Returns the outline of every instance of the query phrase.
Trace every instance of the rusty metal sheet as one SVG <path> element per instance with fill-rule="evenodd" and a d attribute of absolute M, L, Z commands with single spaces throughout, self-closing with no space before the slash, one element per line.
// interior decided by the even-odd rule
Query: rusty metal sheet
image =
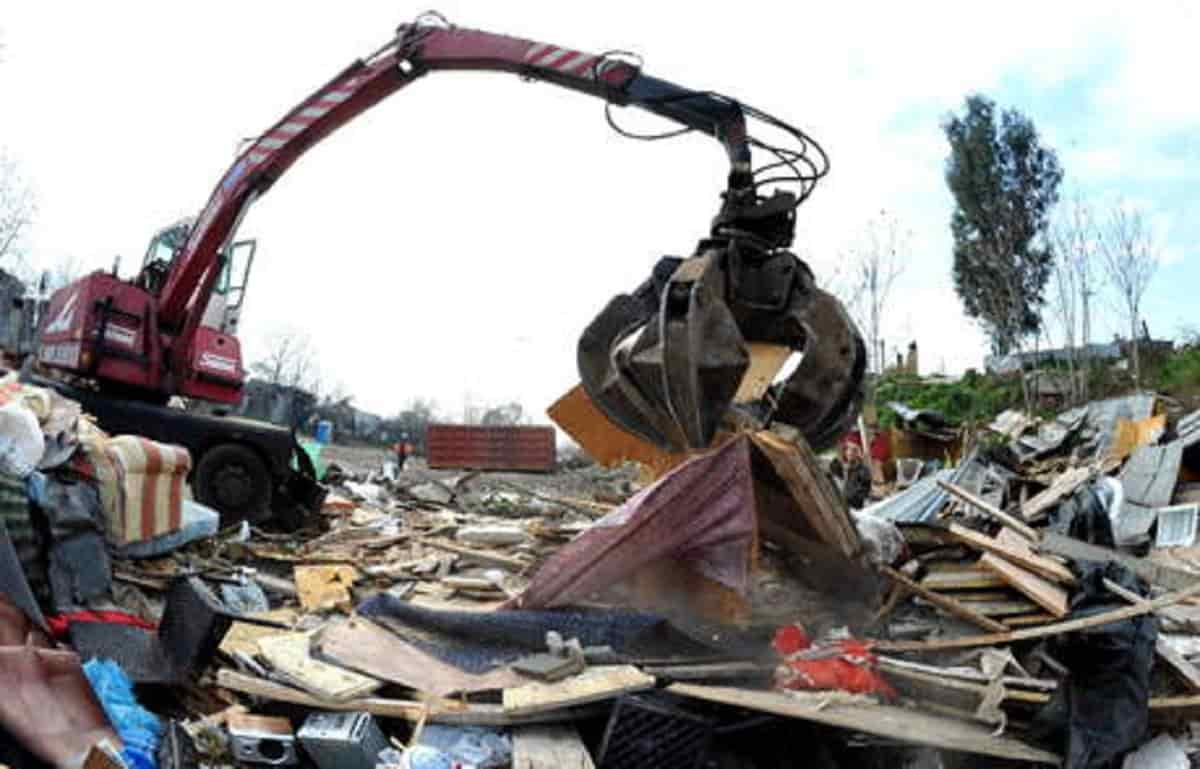
<path fill-rule="evenodd" d="M 555 553 L 536 574 L 526 591 L 513 602 L 520 608 L 542 608 L 563 606 L 586 599 L 589 595 L 624 580 L 649 565 L 672 561 L 741 595 L 748 589 L 756 525 L 754 487 L 751 469 L 749 438 L 742 434 L 715 451 L 689 460 L 646 488 Z"/>
<path fill-rule="evenodd" d="M 553 428 L 548 426 L 495 426 L 437 424 L 428 426 L 426 434 L 426 461 L 430 468 L 448 468 L 550 472 L 555 468 L 556 460 L 555 434 Z"/>

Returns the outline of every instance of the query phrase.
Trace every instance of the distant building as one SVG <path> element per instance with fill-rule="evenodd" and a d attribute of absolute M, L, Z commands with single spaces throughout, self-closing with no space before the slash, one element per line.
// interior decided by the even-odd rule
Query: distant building
<path fill-rule="evenodd" d="M 1075 361 L 1085 359 L 1115 363 L 1126 359 L 1129 354 L 1129 342 L 1122 340 L 1118 340 L 1105 344 L 1094 344 L 1073 348 L 1061 348 L 1014 353 L 1002 356 L 989 356 L 984 359 L 987 372 L 1003 374 L 1054 364 L 1066 365 L 1073 351 Z M 1170 352 L 1174 346 L 1173 341 L 1144 339 L 1140 343 L 1140 350 L 1143 355 L 1151 355 L 1162 352 Z"/>

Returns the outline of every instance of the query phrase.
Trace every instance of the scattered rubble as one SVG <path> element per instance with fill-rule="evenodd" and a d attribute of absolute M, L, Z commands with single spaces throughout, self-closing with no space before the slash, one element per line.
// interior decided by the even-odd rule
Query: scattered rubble
<path fill-rule="evenodd" d="M 603 462 L 540 475 L 430 470 L 417 460 L 384 472 L 385 453 L 359 464 L 340 457 L 320 519 L 293 534 L 243 524 L 218 531 L 216 515 L 188 498 L 188 452 L 132 436 L 109 438 L 67 400 L 11 379 L 0 381 L 0 523 L 0 679 L 20 694 L 0 710 L 5 765 L 184 769 L 196 766 L 709 766 L 728 753 L 755 767 L 756 741 L 802 739 L 827 766 L 956 765 L 960 754 L 1079 768 L 1188 766 L 1200 750 L 1200 525 L 1196 415 L 1169 415 L 1152 395 L 1099 402 L 1046 419 L 1006 411 L 980 433 L 892 403 L 904 426 L 887 433 L 884 460 L 866 426 L 853 431 L 855 446 L 872 443 L 868 500 L 853 511 L 841 478 L 801 441 L 768 431 L 722 432 L 710 451 L 671 456 L 614 431 L 578 403 L 568 421 Z M 921 447 L 905 431 L 955 444 L 959 459 L 910 456 Z"/>

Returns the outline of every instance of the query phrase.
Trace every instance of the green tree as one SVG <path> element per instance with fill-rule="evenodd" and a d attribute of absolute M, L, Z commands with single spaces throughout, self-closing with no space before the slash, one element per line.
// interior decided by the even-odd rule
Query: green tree
<path fill-rule="evenodd" d="M 1002 354 L 1020 349 L 1023 338 L 1040 330 L 1044 290 L 1052 269 L 1053 257 L 1046 238 L 1050 212 L 1057 200 L 1062 173 L 1054 150 L 1042 146 L 1032 121 L 1016 110 L 998 111 L 994 102 L 980 94 L 967 97 L 965 115 L 950 115 L 942 125 L 950 146 L 945 178 L 956 205 L 951 221 L 954 248 L 953 274 L 956 290 L 968 315 L 980 322 L 990 338 L 993 353 Z"/>

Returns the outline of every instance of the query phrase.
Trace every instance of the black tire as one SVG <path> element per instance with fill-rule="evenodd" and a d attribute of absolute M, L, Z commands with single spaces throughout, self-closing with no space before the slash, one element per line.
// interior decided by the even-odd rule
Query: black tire
<path fill-rule="evenodd" d="M 266 465 L 254 451 L 245 445 L 227 443 L 213 447 L 203 454 L 196 469 L 194 487 L 197 501 L 220 512 L 222 526 L 245 519 L 255 520 L 269 515 L 271 492 L 271 475 Z"/>

